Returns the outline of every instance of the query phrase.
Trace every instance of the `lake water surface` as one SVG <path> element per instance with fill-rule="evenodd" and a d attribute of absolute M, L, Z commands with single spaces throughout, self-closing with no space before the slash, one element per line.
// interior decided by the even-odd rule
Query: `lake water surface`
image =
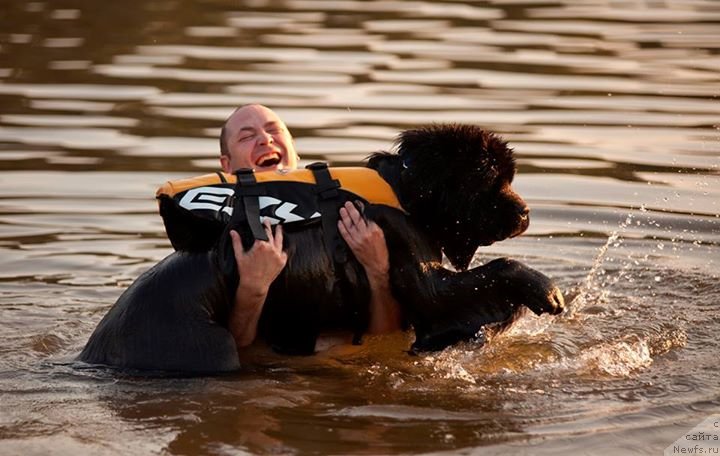
<path fill-rule="evenodd" d="M 230 0 L 97 2 L 88 0 L 0 1 L 0 454 L 457 454 L 657 454 L 706 417 L 720 412 L 720 214 L 720 2 L 707 0 L 492 0 L 488 1 Z M 511 255 L 553 277 L 565 291 L 569 309 L 563 316 L 538 318 L 529 314 L 512 330 L 482 347 L 466 344 L 429 356 L 407 356 L 410 336 L 378 337 L 356 350 L 335 349 L 303 359 L 260 358 L 236 374 L 212 378 L 146 379 L 95 369 L 80 369 L 70 363 L 103 315 L 131 281 L 170 252 L 153 194 L 164 181 L 217 170 L 219 126 L 237 104 L 267 103 L 288 122 L 304 161 L 328 160 L 336 164 L 357 164 L 372 151 L 389 148 L 399 130 L 431 122 L 471 122 L 499 132 L 515 146 L 519 168 L 516 187 L 532 208 L 530 230 L 520 237 L 479 250 L 474 263 Z"/>

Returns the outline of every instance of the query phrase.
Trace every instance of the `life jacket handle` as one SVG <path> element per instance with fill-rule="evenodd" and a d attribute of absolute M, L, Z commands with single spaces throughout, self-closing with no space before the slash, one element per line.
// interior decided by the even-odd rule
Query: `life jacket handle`
<path fill-rule="evenodd" d="M 236 226 L 236 223 L 242 221 L 243 215 L 247 222 L 255 240 L 269 241 L 269 239 L 264 227 L 260 222 L 259 196 L 263 194 L 262 189 L 257 183 L 253 169 L 242 168 L 234 172 L 237 180 L 233 195 L 236 199 L 230 224 L 232 226 Z M 242 203 L 243 211 L 239 210 L 238 203 Z"/>
<path fill-rule="evenodd" d="M 337 226 L 337 216 L 339 209 L 339 200 L 341 184 L 339 180 L 333 179 L 328 168 L 327 163 L 321 162 L 316 162 L 306 166 L 306 169 L 311 170 L 316 181 L 315 192 L 319 198 L 319 205 L 325 245 L 327 250 L 331 255 L 335 263 L 342 264 L 347 263 L 347 253 L 344 242 L 341 240 Z"/>

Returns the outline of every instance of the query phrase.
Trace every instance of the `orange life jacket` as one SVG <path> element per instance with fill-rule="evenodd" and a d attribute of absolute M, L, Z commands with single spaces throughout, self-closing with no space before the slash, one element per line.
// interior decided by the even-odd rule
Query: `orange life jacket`
<path fill-rule="evenodd" d="M 245 209 L 248 221 L 256 238 L 261 238 L 264 233 L 260 225 L 266 220 L 273 224 L 280 224 L 296 226 L 322 221 L 324 213 L 333 212 L 323 223 L 327 232 L 337 222 L 337 205 L 327 205 L 329 190 L 317 181 L 319 169 L 330 174 L 325 179 L 334 183 L 331 190 L 336 190 L 340 201 L 360 201 L 366 204 L 376 204 L 403 210 L 397 196 L 389 184 L 373 169 L 360 167 L 328 168 L 322 164 L 312 164 L 309 168 L 289 171 L 271 171 L 251 173 L 252 191 L 237 185 L 237 175 L 217 172 L 192 178 L 169 181 L 159 188 L 156 192 L 169 240 L 177 250 L 193 250 L 209 246 L 232 217 L 236 193 L 244 191 Z"/>

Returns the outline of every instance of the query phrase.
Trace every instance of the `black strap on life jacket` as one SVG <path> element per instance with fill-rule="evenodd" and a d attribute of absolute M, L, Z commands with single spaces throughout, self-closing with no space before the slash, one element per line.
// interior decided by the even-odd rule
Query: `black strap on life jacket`
<path fill-rule="evenodd" d="M 317 194 L 321 216 L 325 246 L 334 261 L 341 264 L 347 262 L 347 254 L 344 243 L 340 238 L 337 226 L 340 202 L 339 200 L 340 194 L 339 190 L 341 186 L 339 181 L 332 178 L 326 163 L 320 162 L 316 162 L 306 166 L 306 168 L 312 171 L 316 184 L 314 192 Z"/>
<path fill-rule="evenodd" d="M 232 207 L 232 214 L 227 222 L 223 233 L 218 240 L 217 257 L 220 268 L 225 275 L 234 279 L 227 282 L 229 289 L 234 294 L 237 284 L 235 280 L 238 276 L 232 241 L 229 232 L 235 230 L 242 234 L 245 230 L 241 228 L 246 222 L 250 229 L 253 237 L 268 240 L 267 236 L 259 222 L 259 209 L 253 210 L 253 200 L 255 200 L 254 207 L 259 208 L 258 198 L 252 198 L 252 193 L 257 194 L 257 185 L 252 169 L 240 169 L 235 172 L 237 180 L 233 195 L 225 201 L 225 205 Z M 243 248 L 249 249 L 254 241 L 242 236 Z M 217 212 L 219 218 L 223 215 L 223 210 Z M 253 211 L 256 215 L 253 218 Z"/>
<path fill-rule="evenodd" d="M 325 245 L 334 263 L 336 285 L 335 290 L 341 300 L 346 303 L 353 303 L 355 317 L 352 321 L 353 338 L 352 343 L 359 346 L 362 342 L 362 337 L 367 328 L 366 319 L 360 315 L 367 312 L 360 309 L 365 307 L 358 300 L 357 294 L 350 288 L 345 269 L 347 265 L 348 254 L 345 243 L 339 233 L 337 226 L 341 201 L 339 190 L 341 186 L 339 181 L 332 178 L 326 163 L 316 162 L 305 167 L 312 171 L 316 182 L 315 192 L 318 196 Z"/>
<path fill-rule="evenodd" d="M 246 221 L 255 240 L 259 240 L 268 241 L 269 239 L 263 226 L 260 221 L 259 197 L 263 193 L 256 180 L 252 169 L 242 168 L 235 172 L 237 182 L 234 191 L 234 195 L 236 202 L 231 220 L 229 224 L 234 227 L 237 222 Z M 237 210 L 240 209 L 238 202 L 242 202 L 242 206 L 243 210 Z"/>

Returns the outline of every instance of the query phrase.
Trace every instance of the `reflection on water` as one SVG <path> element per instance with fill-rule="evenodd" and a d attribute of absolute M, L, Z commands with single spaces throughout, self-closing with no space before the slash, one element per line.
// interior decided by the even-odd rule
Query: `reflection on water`
<path fill-rule="evenodd" d="M 231 2 L 224 0 L 95 3 L 81 0 L 0 2 L 0 303 L 0 391 L 0 448 L 4 454 L 93 452 L 99 454 L 357 453 L 382 454 L 473 450 L 489 454 L 607 452 L 656 454 L 720 406 L 717 372 L 720 239 L 720 75 L 720 5 L 711 0 L 609 1 L 323 1 L 307 0 Z M 274 107 L 293 130 L 304 163 L 320 159 L 340 164 L 357 163 L 374 150 L 390 148 L 398 130 L 430 122 L 475 122 L 502 133 L 517 150 L 519 170 L 515 185 L 533 208 L 532 223 L 527 235 L 478 251 L 474 265 L 502 255 L 514 256 L 554 277 L 567 292 L 570 310 L 562 317 L 527 317 L 482 348 L 467 343 L 431 356 L 407 356 L 408 335 L 375 338 L 355 351 L 332 350 L 312 358 L 288 359 L 263 355 L 238 374 L 204 379 L 146 379 L 68 364 L 107 309 L 132 280 L 170 251 L 153 199 L 155 188 L 165 181 L 216 170 L 218 127 L 234 107 L 252 101 Z"/>

